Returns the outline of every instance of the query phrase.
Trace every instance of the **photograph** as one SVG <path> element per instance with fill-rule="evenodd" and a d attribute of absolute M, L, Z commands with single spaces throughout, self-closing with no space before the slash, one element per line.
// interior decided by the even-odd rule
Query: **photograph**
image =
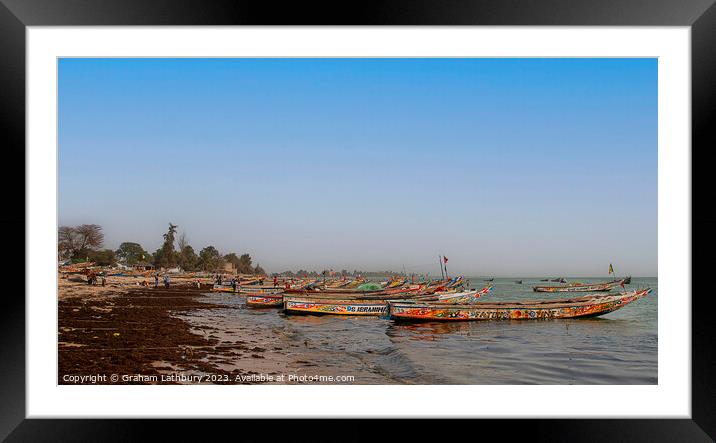
<path fill-rule="evenodd" d="M 659 385 L 658 283 L 659 257 L 659 57 L 89 57 L 57 56 L 57 221 L 56 225 L 57 385 Z"/>

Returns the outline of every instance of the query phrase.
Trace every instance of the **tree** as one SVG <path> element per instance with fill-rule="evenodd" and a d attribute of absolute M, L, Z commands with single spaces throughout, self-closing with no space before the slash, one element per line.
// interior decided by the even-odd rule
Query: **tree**
<path fill-rule="evenodd" d="M 62 256 L 76 258 L 82 258 L 87 257 L 89 252 L 99 249 L 103 245 L 104 237 L 101 226 L 94 224 L 85 224 L 74 227 L 62 226 L 58 229 L 58 251 Z"/>
<path fill-rule="evenodd" d="M 103 250 L 88 250 L 87 255 L 89 261 L 94 262 L 100 266 L 110 266 L 116 264 L 116 259 L 115 252 L 110 249 L 105 249 Z"/>
<path fill-rule="evenodd" d="M 179 264 L 183 270 L 195 270 L 199 262 L 199 258 L 196 254 L 193 248 L 189 245 L 185 245 L 180 251 Z"/>
<path fill-rule="evenodd" d="M 177 263 L 177 258 L 174 246 L 175 237 L 177 225 L 169 224 L 169 228 L 167 233 L 163 234 L 164 242 L 160 250 L 161 252 L 157 258 L 157 266 L 166 267 L 175 266 Z"/>
<path fill-rule="evenodd" d="M 227 254 L 224 256 L 224 260 L 229 263 L 230 263 L 237 269 L 239 269 L 241 262 L 239 258 L 234 252 Z"/>
<path fill-rule="evenodd" d="M 252 266 L 252 260 L 249 254 L 242 254 L 239 259 L 238 268 L 238 273 L 251 274 L 255 271 Z"/>
<path fill-rule="evenodd" d="M 60 226 L 58 230 L 58 252 L 60 256 L 66 258 L 70 258 L 74 255 L 75 249 L 75 243 L 77 239 L 76 233 L 73 227 L 65 226 Z"/>
<path fill-rule="evenodd" d="M 103 245 L 104 237 L 101 226 L 94 224 L 83 224 L 74 228 L 78 238 L 77 252 L 81 255 L 85 251 L 98 249 Z"/>
<path fill-rule="evenodd" d="M 258 275 L 266 275 L 266 273 L 264 269 L 257 263 L 256 267 L 254 269 L 254 273 Z"/>
<path fill-rule="evenodd" d="M 146 261 L 149 254 L 144 250 L 140 244 L 131 242 L 123 242 L 119 247 L 115 253 L 118 259 L 122 262 L 128 265 L 133 265 L 139 262 Z"/>
<path fill-rule="evenodd" d="M 183 233 L 178 237 L 177 242 L 177 250 L 178 250 L 180 254 L 189 244 L 187 237 L 185 232 L 181 232 Z"/>
<path fill-rule="evenodd" d="M 206 271 L 214 271 L 218 269 L 221 263 L 222 259 L 221 255 L 215 247 L 211 246 L 207 246 L 200 251 L 199 256 L 199 264 L 202 269 Z"/>

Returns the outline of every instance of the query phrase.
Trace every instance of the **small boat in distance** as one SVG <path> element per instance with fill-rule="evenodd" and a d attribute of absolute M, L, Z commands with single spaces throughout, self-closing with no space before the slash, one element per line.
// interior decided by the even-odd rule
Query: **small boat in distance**
<path fill-rule="evenodd" d="M 607 292 L 612 290 L 615 285 L 619 284 L 619 282 L 606 282 L 589 284 L 577 283 L 561 286 L 534 286 L 532 291 L 539 292 L 546 292 L 550 293 L 561 292 Z"/>
<path fill-rule="evenodd" d="M 615 311 L 645 296 L 651 292 L 650 288 L 616 294 L 594 294 L 572 299 L 527 301 L 483 302 L 467 305 L 450 305 L 408 300 L 388 300 L 389 318 L 396 321 L 465 321 L 488 320 L 527 320 L 544 319 L 583 318 L 599 316 Z"/>
<path fill-rule="evenodd" d="M 523 280 L 516 280 L 515 283 L 518 284 L 523 284 Z"/>

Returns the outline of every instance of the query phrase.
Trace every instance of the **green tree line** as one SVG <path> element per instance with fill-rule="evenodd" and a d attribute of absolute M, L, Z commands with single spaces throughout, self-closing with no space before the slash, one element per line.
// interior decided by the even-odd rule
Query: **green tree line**
<path fill-rule="evenodd" d="M 204 271 L 211 272 L 222 271 L 227 263 L 231 263 L 237 273 L 266 275 L 265 271 L 259 264 L 253 265 L 251 256 L 247 254 L 238 255 L 234 251 L 223 255 L 212 245 L 206 246 L 197 254 L 193 247 L 189 244 L 185 232 L 177 237 L 177 225 L 169 223 L 168 231 L 163 235 L 163 245 L 153 253 L 148 252 L 137 242 L 123 242 L 117 250 L 103 249 L 104 236 L 100 225 L 61 226 L 58 230 L 58 255 L 61 260 L 69 260 L 73 263 L 87 261 L 93 262 L 103 266 L 110 266 L 120 263 L 130 266 L 147 263 L 157 267 L 170 268 L 179 267 L 186 271 Z"/>

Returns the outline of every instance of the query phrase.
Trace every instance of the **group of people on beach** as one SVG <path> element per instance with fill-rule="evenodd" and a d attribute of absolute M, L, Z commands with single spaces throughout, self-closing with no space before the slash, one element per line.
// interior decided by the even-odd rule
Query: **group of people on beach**
<path fill-rule="evenodd" d="M 94 272 L 89 272 L 87 275 L 87 281 L 88 285 L 96 285 L 98 276 L 100 277 L 101 285 L 101 286 L 105 286 L 106 284 L 106 277 L 104 272 L 101 272 L 98 274 Z"/>
<path fill-rule="evenodd" d="M 163 278 L 163 282 L 166 289 L 170 287 L 170 278 L 168 274 L 164 274 Z M 155 273 L 155 288 L 159 288 L 159 273 Z"/>
<path fill-rule="evenodd" d="M 230 285 L 231 285 L 233 291 L 236 292 L 237 288 L 238 285 L 239 287 L 239 282 L 237 278 L 236 277 L 232 277 L 230 281 Z M 215 276 L 215 284 L 221 286 L 223 281 L 223 277 L 220 273 Z"/>
<path fill-rule="evenodd" d="M 168 274 L 164 274 L 163 279 L 164 287 L 169 289 L 170 285 L 170 278 Z M 154 278 L 154 287 L 157 288 L 159 287 L 159 273 L 155 273 Z M 149 284 L 145 278 L 142 283 L 143 286 L 147 287 L 150 285 Z"/>

